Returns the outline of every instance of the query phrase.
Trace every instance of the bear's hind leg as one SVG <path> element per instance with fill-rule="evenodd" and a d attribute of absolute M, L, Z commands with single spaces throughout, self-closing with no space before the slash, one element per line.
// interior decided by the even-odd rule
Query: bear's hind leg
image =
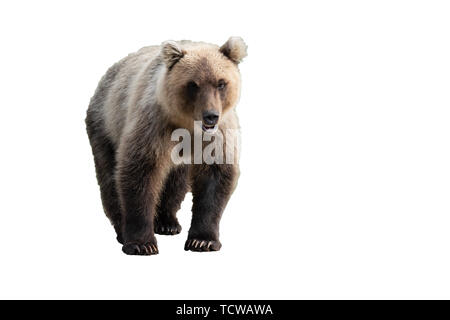
<path fill-rule="evenodd" d="M 119 243 L 123 242 L 121 231 L 121 212 L 114 175 L 116 163 L 114 146 L 110 141 L 99 125 L 95 120 L 93 113 L 89 112 L 86 120 L 87 130 L 93 153 L 95 164 L 97 180 L 100 187 L 101 197 L 104 210 L 106 215 L 112 224 L 116 232 Z"/>
<path fill-rule="evenodd" d="M 161 193 L 159 203 L 157 207 L 155 219 L 155 233 L 163 235 L 175 235 L 181 233 L 181 227 L 177 219 L 176 214 L 179 209 L 184 198 L 188 190 L 188 168 L 183 164 L 172 169 L 165 182 L 164 187 Z"/>

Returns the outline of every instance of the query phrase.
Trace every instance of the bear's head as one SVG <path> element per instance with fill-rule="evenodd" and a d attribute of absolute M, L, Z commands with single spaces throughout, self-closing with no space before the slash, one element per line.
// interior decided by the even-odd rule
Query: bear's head
<path fill-rule="evenodd" d="M 195 121 L 201 121 L 203 131 L 211 133 L 215 132 L 222 120 L 226 118 L 229 111 L 233 109 L 239 99 L 241 82 L 238 65 L 247 54 L 247 47 L 241 37 L 232 37 L 221 47 L 215 45 L 183 41 L 179 42 L 169 41 L 162 44 L 160 55 L 165 64 L 162 76 L 158 85 L 158 100 L 166 110 L 172 123 L 177 126 L 192 129 Z"/>

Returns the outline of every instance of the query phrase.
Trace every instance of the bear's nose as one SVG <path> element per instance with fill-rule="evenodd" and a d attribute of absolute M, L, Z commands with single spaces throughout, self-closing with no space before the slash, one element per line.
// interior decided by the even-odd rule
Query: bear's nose
<path fill-rule="evenodd" d="M 216 125 L 218 121 L 219 117 L 219 113 L 216 111 L 210 110 L 212 111 L 204 111 L 202 117 L 203 115 L 203 123 L 207 125 Z"/>

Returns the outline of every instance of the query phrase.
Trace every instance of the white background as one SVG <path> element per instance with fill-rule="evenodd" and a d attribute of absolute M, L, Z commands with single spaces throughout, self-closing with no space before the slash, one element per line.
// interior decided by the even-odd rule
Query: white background
<path fill-rule="evenodd" d="M 0 170 L 0 298 L 143 298 L 147 299 L 282 298 L 360 298 L 450 298 L 450 89 L 450 7 L 447 1 L 226 1 L 1 1 L 0 10 L 1 165 Z M 222 44 L 231 35 L 243 36 L 249 47 L 249 57 L 240 65 L 244 84 L 238 108 L 243 132 L 242 173 L 237 189 L 226 210 L 221 225 L 222 250 L 217 253 L 193 253 L 182 250 L 190 221 L 190 194 L 178 215 L 184 231 L 176 237 L 158 236 L 160 255 L 147 257 L 125 256 L 102 210 L 91 151 L 84 126 L 85 111 L 98 82 L 108 67 L 131 51 L 170 39 L 190 39 Z"/>

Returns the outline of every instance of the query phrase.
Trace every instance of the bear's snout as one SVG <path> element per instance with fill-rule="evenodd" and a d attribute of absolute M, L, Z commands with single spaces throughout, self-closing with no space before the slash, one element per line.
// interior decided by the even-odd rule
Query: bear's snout
<path fill-rule="evenodd" d="M 220 113 L 218 111 L 212 110 L 207 110 L 209 111 L 204 111 L 202 114 L 203 121 L 202 122 L 202 129 L 203 131 L 208 133 L 213 134 L 217 131 L 218 127 L 217 123 L 218 123 Z"/>
<path fill-rule="evenodd" d="M 203 124 L 206 126 L 215 126 L 218 122 L 219 117 L 219 113 L 217 111 L 213 110 L 208 110 L 210 111 L 204 111 L 202 115 L 203 119 Z"/>

